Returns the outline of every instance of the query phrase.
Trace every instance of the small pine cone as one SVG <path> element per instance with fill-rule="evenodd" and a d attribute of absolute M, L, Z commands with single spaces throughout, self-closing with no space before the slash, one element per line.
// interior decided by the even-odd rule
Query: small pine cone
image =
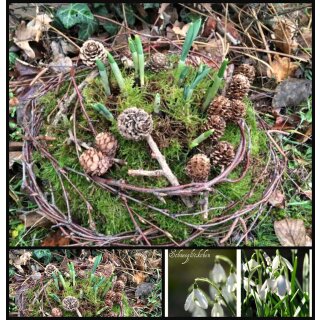
<path fill-rule="evenodd" d="M 141 109 L 135 108 L 137 107 L 133 107 L 127 109 L 119 115 L 118 120 L 118 130 L 122 136 L 129 140 L 141 140 L 145 138 L 152 132 L 153 126 L 153 122 L 152 118 L 148 113 Z"/>
<path fill-rule="evenodd" d="M 212 135 L 208 138 L 215 144 L 224 133 L 226 125 L 226 124 L 225 120 L 221 117 L 217 115 L 212 115 L 214 116 L 210 116 L 207 121 L 203 128 L 203 131 L 207 131 L 211 129 L 215 130 L 214 131 Z"/>
<path fill-rule="evenodd" d="M 102 175 L 107 172 L 110 167 L 112 166 L 112 162 L 110 158 L 107 157 L 100 151 L 95 150 L 97 149 L 91 148 L 82 153 L 80 157 L 80 163 L 83 168 L 85 172 L 91 175 L 98 175 L 98 176 Z"/>
<path fill-rule="evenodd" d="M 97 58 L 102 61 L 106 61 L 105 49 L 102 43 L 99 42 L 94 40 L 89 40 L 85 41 L 80 49 L 80 58 L 85 65 L 90 66 L 94 66 Z"/>
<path fill-rule="evenodd" d="M 113 290 L 113 291 L 118 292 L 120 292 L 124 290 L 125 286 L 124 282 L 120 280 L 118 280 L 114 283 Z"/>
<path fill-rule="evenodd" d="M 57 308 L 53 308 L 51 311 L 52 318 L 53 317 L 62 317 L 62 313 L 61 309 Z"/>
<path fill-rule="evenodd" d="M 110 299 L 105 299 L 105 307 L 108 307 L 106 308 L 110 310 L 113 306 L 113 301 L 109 300 Z"/>
<path fill-rule="evenodd" d="M 51 275 L 58 272 L 58 270 L 56 266 L 52 264 L 48 264 L 45 268 L 45 271 L 44 271 L 47 277 L 48 275 L 48 277 L 53 276 Z"/>
<path fill-rule="evenodd" d="M 202 182 L 206 181 L 209 175 L 211 167 L 210 162 L 210 160 L 206 155 L 202 154 L 195 154 L 188 162 L 186 168 L 186 172 L 189 177 L 195 182 Z"/>
<path fill-rule="evenodd" d="M 109 290 L 106 295 L 105 298 L 107 300 L 112 300 L 110 301 L 114 302 L 115 296 L 116 293 L 112 290 Z"/>
<path fill-rule="evenodd" d="M 237 75 L 237 74 L 241 74 L 247 77 L 250 83 L 252 83 L 255 77 L 255 68 L 252 66 L 248 64 L 240 64 L 235 70 L 234 74 Z"/>
<path fill-rule="evenodd" d="M 117 313 L 116 313 L 112 311 L 111 311 L 104 316 L 108 318 L 111 317 L 118 317 Z"/>
<path fill-rule="evenodd" d="M 164 69 L 167 69 L 168 65 L 168 60 L 166 55 L 158 52 L 151 55 L 150 60 L 148 63 L 148 67 L 153 71 L 156 72 L 160 71 Z"/>
<path fill-rule="evenodd" d="M 84 270 L 79 270 L 77 274 L 80 279 L 84 279 L 86 276 L 86 271 Z"/>
<path fill-rule="evenodd" d="M 228 166 L 232 161 L 234 159 L 235 153 L 233 146 L 230 143 L 223 141 L 216 143 L 210 155 L 210 158 L 212 165 L 218 165 L 224 167 Z"/>
<path fill-rule="evenodd" d="M 146 255 L 140 252 L 136 252 L 134 256 L 135 260 L 135 265 L 138 267 L 136 268 L 143 271 L 144 269 L 145 271 L 145 267 L 146 259 L 147 259 Z"/>
<path fill-rule="evenodd" d="M 250 83 L 247 77 L 242 74 L 238 74 L 233 76 L 230 84 L 227 90 L 226 95 L 229 99 L 235 99 L 242 100 L 248 93 L 250 87 Z"/>
<path fill-rule="evenodd" d="M 122 292 L 118 292 L 115 294 L 114 303 L 116 304 L 120 304 L 120 303 L 122 300 L 123 295 Z"/>
<path fill-rule="evenodd" d="M 113 158 L 115 156 L 118 145 L 118 143 L 116 139 L 111 133 L 107 132 L 101 132 L 103 133 L 99 133 L 95 138 L 95 142 L 96 148 L 106 155 Z"/>
<path fill-rule="evenodd" d="M 232 121 L 236 122 L 240 119 L 244 117 L 246 114 L 246 105 L 240 100 L 231 100 L 231 116 L 229 119 Z"/>
<path fill-rule="evenodd" d="M 121 280 L 125 285 L 127 282 L 127 276 L 125 274 L 121 274 L 118 278 L 118 280 Z"/>
<path fill-rule="evenodd" d="M 103 275 L 103 276 L 107 278 L 111 277 L 111 276 L 113 273 L 115 268 L 113 264 L 112 263 L 108 263 L 108 264 L 101 265 L 99 269 Z"/>
<path fill-rule="evenodd" d="M 225 118 L 228 118 L 230 114 L 230 100 L 227 98 L 223 96 L 218 96 L 212 101 L 207 111 L 208 118 L 209 117 L 213 115 L 218 115 Z"/>

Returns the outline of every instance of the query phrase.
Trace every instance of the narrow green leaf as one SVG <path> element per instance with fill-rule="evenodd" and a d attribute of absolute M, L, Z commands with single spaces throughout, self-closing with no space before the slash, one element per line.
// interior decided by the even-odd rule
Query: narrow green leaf
<path fill-rule="evenodd" d="M 206 131 L 200 135 L 189 144 L 189 149 L 192 149 L 196 147 L 205 140 L 213 134 L 214 130 L 215 129 L 211 129 L 207 131 Z"/>
<path fill-rule="evenodd" d="M 115 122 L 114 117 L 110 111 L 104 104 L 100 103 L 96 103 L 91 106 L 108 120 L 111 122 Z"/>
<path fill-rule="evenodd" d="M 291 274 L 291 292 L 292 294 L 295 290 L 296 275 L 298 263 L 298 259 L 296 255 L 294 262 L 293 269 L 293 270 Z"/>

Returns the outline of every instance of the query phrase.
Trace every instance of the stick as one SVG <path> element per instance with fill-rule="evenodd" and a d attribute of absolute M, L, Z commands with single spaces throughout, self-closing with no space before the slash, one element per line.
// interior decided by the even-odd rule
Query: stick
<path fill-rule="evenodd" d="M 161 167 L 163 171 L 163 173 L 169 182 L 174 186 L 178 186 L 180 185 L 178 180 L 171 170 L 166 161 L 164 157 L 161 153 L 157 145 L 150 134 L 149 134 L 146 139 L 147 143 L 148 142 L 149 146 L 153 153 L 156 159 Z M 189 208 L 193 206 L 189 198 L 185 197 L 181 197 L 182 200 L 185 204 Z"/>
<path fill-rule="evenodd" d="M 128 170 L 128 175 L 133 176 L 138 176 L 155 177 L 160 177 L 164 176 L 164 171 L 162 170 L 152 170 L 152 171 L 140 169 L 137 170 L 131 169 Z"/>

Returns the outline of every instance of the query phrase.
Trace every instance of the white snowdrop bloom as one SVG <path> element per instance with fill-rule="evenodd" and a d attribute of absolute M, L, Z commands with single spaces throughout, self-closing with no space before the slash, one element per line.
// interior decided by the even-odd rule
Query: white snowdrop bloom
<path fill-rule="evenodd" d="M 249 283 L 248 284 L 248 279 L 247 277 L 243 277 L 243 286 L 245 290 L 246 291 L 248 292 L 249 290 L 250 293 L 254 290 L 251 288 L 256 286 L 254 282 L 251 279 Z"/>
<path fill-rule="evenodd" d="M 290 284 L 288 280 L 284 275 L 281 275 L 277 278 L 276 283 L 277 287 L 276 294 L 281 298 L 283 298 L 288 292 L 290 295 L 291 287 L 290 289 Z"/>
<path fill-rule="evenodd" d="M 192 291 L 188 296 L 185 302 L 184 306 L 184 310 L 187 311 L 188 311 L 192 312 L 194 309 L 196 305 L 195 306 L 194 299 L 194 291 Z"/>
<path fill-rule="evenodd" d="M 204 309 L 207 309 L 208 307 L 208 302 L 206 297 L 200 289 L 194 289 L 194 301 L 196 305 Z"/>
<path fill-rule="evenodd" d="M 266 261 L 268 266 L 272 265 L 271 264 L 271 259 L 267 254 L 266 252 L 263 252 L 263 255 Z"/>
<path fill-rule="evenodd" d="M 221 290 L 221 292 L 223 296 L 227 303 L 230 303 L 234 301 L 235 299 L 235 298 L 234 294 L 230 291 L 228 290 L 227 286 L 223 286 Z"/>
<path fill-rule="evenodd" d="M 281 258 L 281 259 L 287 267 L 292 273 L 293 270 L 293 266 L 292 265 L 286 258 L 282 257 Z"/>
<path fill-rule="evenodd" d="M 273 272 L 278 269 L 278 268 L 280 264 L 280 260 L 278 255 L 273 259 L 272 264 L 272 270 Z"/>
<path fill-rule="evenodd" d="M 249 271 L 250 271 L 257 266 L 258 266 L 258 264 L 254 259 L 250 259 L 248 262 L 243 264 L 243 270 L 244 272 Z"/>
<path fill-rule="evenodd" d="M 192 313 L 192 317 L 207 317 L 206 311 L 202 308 L 197 306 L 196 305 Z"/>
<path fill-rule="evenodd" d="M 224 316 L 224 312 L 223 309 L 220 304 L 216 303 L 213 306 L 213 307 L 211 311 L 211 316 L 214 317 L 222 317 Z"/>
<path fill-rule="evenodd" d="M 216 288 L 210 285 L 209 289 L 210 295 L 213 301 L 215 299 L 217 292 Z"/>
<path fill-rule="evenodd" d="M 212 280 L 216 283 L 225 282 L 226 280 L 226 275 L 225 271 L 220 263 L 215 263 L 214 267 L 213 268 L 210 273 L 210 276 Z"/>
<path fill-rule="evenodd" d="M 268 292 L 267 279 L 262 286 L 258 285 L 257 286 L 257 292 L 261 300 L 264 301 L 266 300 L 266 297 Z"/>
<path fill-rule="evenodd" d="M 230 292 L 232 292 L 236 290 L 237 285 L 236 281 L 237 283 L 236 274 L 234 273 L 232 273 L 228 276 L 226 284 L 227 288 Z"/>
<path fill-rule="evenodd" d="M 277 281 L 274 279 L 271 278 L 266 280 L 267 284 L 267 287 L 270 292 L 275 292 L 275 291 L 277 287 Z"/>

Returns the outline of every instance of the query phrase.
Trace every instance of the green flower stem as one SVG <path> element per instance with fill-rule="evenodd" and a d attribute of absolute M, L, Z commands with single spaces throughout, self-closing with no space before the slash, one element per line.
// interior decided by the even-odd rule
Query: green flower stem
<path fill-rule="evenodd" d="M 135 45 L 137 50 L 138 56 L 139 70 L 140 80 L 140 84 L 142 88 L 144 85 L 144 56 L 142 43 L 140 37 L 141 36 L 135 35 Z"/>
<path fill-rule="evenodd" d="M 115 120 L 111 112 L 101 103 L 96 103 L 92 105 L 93 109 L 98 112 L 105 117 L 108 121 L 112 122 L 116 121 Z"/>
<path fill-rule="evenodd" d="M 96 64 L 98 68 L 99 72 L 105 92 L 107 96 L 111 95 L 111 92 L 109 84 L 108 75 L 105 66 L 101 60 L 97 59 L 96 60 Z"/>
<path fill-rule="evenodd" d="M 208 89 L 206 94 L 206 98 L 202 106 L 203 112 L 204 110 L 205 112 L 209 105 L 216 95 L 220 87 L 223 80 L 223 76 L 227 66 L 229 60 L 225 59 L 222 64 L 218 72 L 215 76 L 211 84 Z"/>
<path fill-rule="evenodd" d="M 235 311 L 229 304 L 224 297 L 218 286 L 213 282 L 206 278 L 197 278 L 193 281 L 198 282 L 203 282 L 208 283 L 216 289 L 218 293 L 225 303 L 227 307 L 233 316 L 236 316 L 236 312 Z"/>
<path fill-rule="evenodd" d="M 228 257 L 220 255 L 216 255 L 215 258 L 217 261 L 223 261 L 227 263 L 232 267 L 235 269 L 235 267 L 233 263 Z"/>
<path fill-rule="evenodd" d="M 116 62 L 113 57 L 110 53 L 106 51 L 107 57 L 114 75 L 116 79 L 121 91 L 123 91 L 125 86 L 124 79 L 120 70 L 117 63 Z"/>
<path fill-rule="evenodd" d="M 59 270 L 59 278 L 64 289 L 66 289 L 66 284 L 63 276 L 61 272 Z"/>
<path fill-rule="evenodd" d="M 214 130 L 215 129 L 211 129 L 207 131 L 206 131 L 200 135 L 189 144 L 189 148 L 190 150 L 196 147 L 205 140 L 213 134 Z"/>
<path fill-rule="evenodd" d="M 135 70 L 135 76 L 136 78 L 139 77 L 139 61 L 138 54 L 136 48 L 135 43 L 130 37 L 128 40 L 129 46 L 132 56 L 134 66 Z"/>

